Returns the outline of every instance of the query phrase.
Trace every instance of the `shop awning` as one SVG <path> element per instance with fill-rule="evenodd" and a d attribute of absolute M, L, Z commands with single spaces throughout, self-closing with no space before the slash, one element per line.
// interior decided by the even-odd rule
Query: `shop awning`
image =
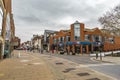
<path fill-rule="evenodd" d="M 64 47 L 64 43 L 59 43 L 58 45 L 62 47 L 63 45 Z"/>
<path fill-rule="evenodd" d="M 73 45 L 73 42 L 66 42 L 66 45 Z"/>
<path fill-rule="evenodd" d="M 76 44 L 85 45 L 96 44 L 96 42 L 89 42 L 83 41 L 85 42 L 66 42 L 67 45 L 71 45 Z"/>

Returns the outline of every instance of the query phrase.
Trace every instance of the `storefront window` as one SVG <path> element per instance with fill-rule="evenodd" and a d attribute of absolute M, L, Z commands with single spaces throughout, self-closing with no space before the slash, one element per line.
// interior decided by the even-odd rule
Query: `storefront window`
<path fill-rule="evenodd" d="M 60 40 L 60 36 L 58 39 L 58 42 L 62 42 Z"/>
<path fill-rule="evenodd" d="M 99 36 L 99 41 L 102 42 L 102 36 Z"/>
<path fill-rule="evenodd" d="M 64 42 L 64 37 L 59 37 L 59 42 Z"/>
<path fill-rule="evenodd" d="M 64 42 L 64 37 L 62 37 L 62 42 Z"/>
<path fill-rule="evenodd" d="M 57 39 L 54 39 L 54 43 L 57 43 Z"/>

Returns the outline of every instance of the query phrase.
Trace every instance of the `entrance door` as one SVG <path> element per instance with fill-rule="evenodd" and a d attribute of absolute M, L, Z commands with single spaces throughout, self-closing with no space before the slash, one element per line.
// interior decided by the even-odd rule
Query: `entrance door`
<path fill-rule="evenodd" d="M 82 50 L 84 55 L 86 52 L 86 45 L 83 45 Z"/>
<path fill-rule="evenodd" d="M 92 52 L 92 45 L 91 44 L 87 47 L 89 47 L 89 52 Z"/>
<path fill-rule="evenodd" d="M 80 54 L 80 45 L 76 45 L 75 48 L 75 53 Z"/>

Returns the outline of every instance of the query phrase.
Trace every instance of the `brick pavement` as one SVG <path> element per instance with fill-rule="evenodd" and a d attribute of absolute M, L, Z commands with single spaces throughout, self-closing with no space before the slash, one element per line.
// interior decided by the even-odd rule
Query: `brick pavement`
<path fill-rule="evenodd" d="M 90 69 L 81 64 L 78 64 L 71 61 L 69 61 L 65 59 L 63 59 L 56 57 L 48 55 L 43 55 L 45 54 L 41 55 L 44 59 L 46 63 L 50 66 L 51 66 L 52 69 L 50 69 L 54 71 L 52 72 L 55 73 L 55 77 L 56 76 L 58 80 L 114 80 L 116 79 L 109 76 L 98 72 Z"/>
<path fill-rule="evenodd" d="M 35 53 L 23 52 L 14 51 L 13 55 L 15 55 L 12 58 L 6 59 L 0 62 L 0 80 L 112 80 L 114 79 L 104 74 L 102 74 L 98 72 L 92 70 L 88 68 L 84 67 L 81 65 L 67 60 L 51 56 L 42 54 Z M 19 54 L 20 53 L 22 54 Z"/>
<path fill-rule="evenodd" d="M 14 55 L 12 58 L 6 59 L 0 62 L 0 80 L 55 80 L 53 75 L 48 66 L 47 67 L 45 63 L 42 59 L 38 58 L 37 58 L 24 52 L 21 52 L 20 56 L 18 53 L 20 53 L 16 51 L 15 50 Z"/>

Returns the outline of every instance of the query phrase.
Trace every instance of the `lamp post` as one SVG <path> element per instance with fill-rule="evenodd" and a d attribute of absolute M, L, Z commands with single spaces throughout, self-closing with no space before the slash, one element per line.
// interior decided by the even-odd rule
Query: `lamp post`
<path fill-rule="evenodd" d="M 100 53 L 100 59 L 102 62 L 102 56 L 101 52 L 102 50 L 101 45 L 99 49 Z"/>
<path fill-rule="evenodd" d="M 102 62 L 102 52 L 101 54 L 102 50 L 102 43 L 100 42 L 98 43 L 100 55 L 100 59 Z"/>

